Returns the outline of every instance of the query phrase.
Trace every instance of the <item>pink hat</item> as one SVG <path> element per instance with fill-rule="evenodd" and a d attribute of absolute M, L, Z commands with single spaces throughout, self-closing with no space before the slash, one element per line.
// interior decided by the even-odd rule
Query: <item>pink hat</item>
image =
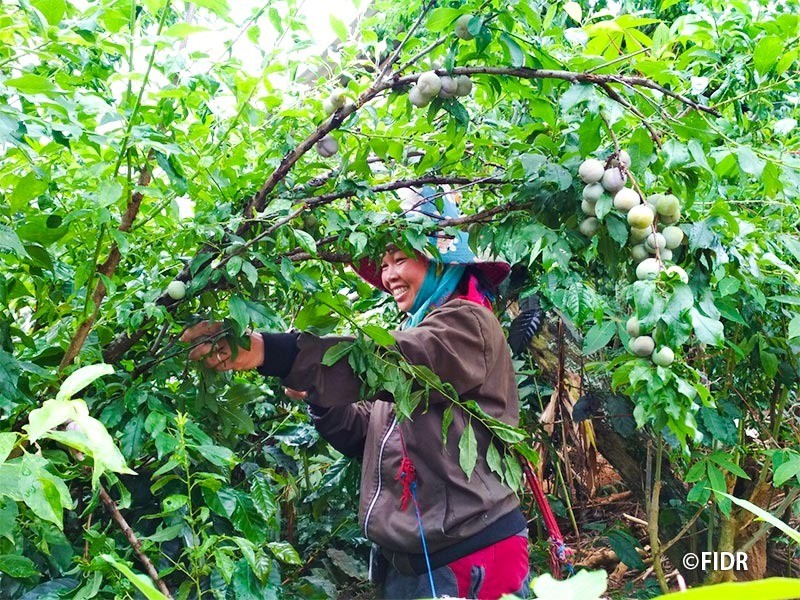
<path fill-rule="evenodd" d="M 445 238 L 429 236 L 431 243 L 436 245 L 440 254 L 436 260 L 446 264 L 471 265 L 481 272 L 492 287 L 496 287 L 509 275 L 511 267 L 508 262 L 479 257 L 468 247 L 468 232 L 460 231 L 455 238 Z M 458 218 L 460 213 L 455 202 L 457 195 L 448 191 L 443 197 L 443 210 L 439 211 L 432 199 L 437 195 L 435 188 L 424 186 L 419 193 L 413 192 L 419 201 L 414 203 L 414 207 L 405 214 L 411 219 L 426 218 L 436 220 Z M 362 278 L 375 287 L 383 291 L 388 292 L 381 279 L 380 264 L 365 258 L 353 264 L 353 268 Z"/>

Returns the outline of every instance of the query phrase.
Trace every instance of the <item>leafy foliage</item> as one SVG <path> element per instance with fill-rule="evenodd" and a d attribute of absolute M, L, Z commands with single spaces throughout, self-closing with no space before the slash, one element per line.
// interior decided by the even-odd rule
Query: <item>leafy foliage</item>
<path fill-rule="evenodd" d="M 529 2 L 376 2 L 352 28 L 336 16 L 330 20 L 339 42 L 320 58 L 294 0 L 269 3 L 235 24 L 227 0 L 8 1 L 0 6 L 0 597 L 70 593 L 84 598 L 132 595 L 137 583 L 122 570 L 143 566 L 122 532 L 110 527 L 97 499 L 101 483 L 124 511 L 158 572 L 177 597 L 326 597 L 356 582 L 367 546 L 355 522 L 358 467 L 320 442 L 300 407 L 284 399 L 279 385 L 252 374 L 222 375 L 189 365 L 178 338 L 185 326 L 204 318 L 224 321 L 225 334 L 242 347 L 247 328 L 351 334 L 357 342 L 330 350 L 325 361 L 348 360 L 365 379 L 365 391 L 389 390 L 406 417 L 432 392 L 447 393 L 446 383 L 392 355 L 390 330 L 398 321 L 390 302 L 342 266 L 352 258 L 379 255 L 389 240 L 408 250 L 425 250 L 431 225 L 405 221 L 395 190 L 411 182 L 458 187 L 467 221 L 443 227 L 468 227 L 474 248 L 503 255 L 520 269 L 517 294 L 539 296 L 544 310 L 557 309 L 584 335 L 584 352 L 597 358 L 589 367 L 633 400 L 636 423 L 666 437 L 696 504 L 714 498 L 723 514 L 731 512 L 730 486 L 764 470 L 778 487 L 798 487 L 796 452 L 800 286 L 797 36 L 800 22 L 796 3 L 754 4 L 705 0 L 623 3 L 618 13 L 596 4 Z M 632 156 L 631 172 L 645 193 L 670 192 L 680 197 L 686 241 L 674 258 L 690 275 L 635 282 L 625 226 L 607 197 L 595 207 L 602 229 L 590 241 L 578 233 L 581 182 L 574 175 L 586 156 L 606 157 L 622 147 Z M 433 69 L 472 79 L 471 96 L 434 99 L 424 111 L 412 108 L 407 96 L 419 73 Z M 632 311 L 657 341 L 677 350 L 674 365 L 662 368 L 628 353 L 624 323 Z M 494 423 L 475 406 L 461 405 L 473 421 L 458 447 L 467 474 L 479 458 L 468 432 L 483 421 L 503 443 L 520 445 L 526 433 Z M 521 480 L 518 462 L 493 444 L 484 459 L 513 486 Z M 210 32 L 232 25 L 237 33 L 219 56 L 198 45 Z M 339 153 L 326 159 L 311 148 L 328 133 L 338 141 Z M 261 64 L 255 71 L 242 65 L 232 49 L 248 45 Z M 452 22 L 468 11 L 471 42 L 455 38 Z M 328 116 L 322 102 L 340 88 L 348 102 Z M 187 283 L 186 298 L 173 300 L 163 291 L 173 279 Z M 519 330 L 522 343 L 536 327 L 531 315 Z"/>

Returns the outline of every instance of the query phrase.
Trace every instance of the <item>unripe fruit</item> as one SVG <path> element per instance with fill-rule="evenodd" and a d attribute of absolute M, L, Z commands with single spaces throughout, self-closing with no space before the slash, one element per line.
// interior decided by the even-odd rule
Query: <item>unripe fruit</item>
<path fill-rule="evenodd" d="M 628 152 L 624 150 L 620 150 L 618 156 L 618 161 L 622 164 L 628 169 L 631 165 L 631 158 Z"/>
<path fill-rule="evenodd" d="M 656 350 L 652 353 L 651 358 L 654 363 L 659 366 L 666 367 L 673 363 L 675 357 L 674 353 L 672 349 L 666 346 L 662 346 Z"/>
<path fill-rule="evenodd" d="M 652 231 L 652 227 L 639 228 L 635 227 L 631 227 L 630 232 L 630 240 L 633 244 L 637 244 L 644 241 L 647 237 Z"/>
<path fill-rule="evenodd" d="M 688 275 L 685 270 L 681 267 L 677 265 L 671 265 L 664 270 L 667 275 L 677 274 L 679 278 L 684 284 L 688 284 L 689 279 Z"/>
<path fill-rule="evenodd" d="M 682 216 L 679 210 L 677 213 L 670 215 L 660 215 L 660 223 L 667 225 L 671 225 L 678 222 Z"/>
<path fill-rule="evenodd" d="M 652 253 L 655 253 L 656 249 L 661 250 L 666 247 L 666 241 L 662 233 L 655 233 L 649 234 L 644 243 L 646 249 Z"/>
<path fill-rule="evenodd" d="M 660 250 L 660 256 L 662 261 L 671 261 L 673 258 L 673 254 L 672 250 L 668 248 L 665 248 Z"/>
<path fill-rule="evenodd" d="M 602 176 L 602 186 L 608 191 L 612 193 L 618 192 L 620 190 L 624 187 L 627 179 L 618 167 L 613 167 L 606 170 Z"/>
<path fill-rule="evenodd" d="M 458 84 L 457 80 L 452 77 L 448 76 L 442 76 L 440 79 L 441 84 L 441 88 L 439 92 L 439 97 L 444 99 L 451 98 L 455 97 L 458 89 Z"/>
<path fill-rule="evenodd" d="M 632 339 L 630 343 L 630 351 L 637 356 L 642 357 L 650 356 L 653 352 L 655 345 L 653 338 L 649 336 L 639 336 Z"/>
<path fill-rule="evenodd" d="M 596 159 L 590 158 L 583 161 L 579 168 L 578 173 L 580 177 L 585 183 L 590 184 L 596 183 L 601 181 L 605 172 L 604 163 Z"/>
<path fill-rule="evenodd" d="M 599 228 L 599 221 L 594 217 L 589 217 L 580 223 L 579 227 L 579 231 L 585 236 L 590 238 L 594 236 L 597 232 Z"/>
<path fill-rule="evenodd" d="M 596 216 L 596 206 L 594 202 L 590 202 L 584 199 L 581 204 L 581 209 L 584 214 L 592 217 Z"/>
<path fill-rule="evenodd" d="M 418 87 L 415 87 L 409 91 L 409 100 L 412 105 L 416 107 L 421 108 L 426 106 L 431 102 L 431 98 L 423 94 Z"/>
<path fill-rule="evenodd" d="M 667 226 L 662 232 L 666 241 L 666 248 L 671 249 L 675 249 L 682 243 L 684 236 L 684 232 L 679 227 L 673 226 Z"/>
<path fill-rule="evenodd" d="M 167 287 L 167 293 L 169 297 L 175 300 L 179 300 L 184 298 L 186 294 L 186 286 L 184 282 L 177 280 L 173 280 Z"/>
<path fill-rule="evenodd" d="M 473 84 L 472 80 L 466 75 L 462 75 L 456 78 L 457 86 L 457 90 L 455 95 L 459 97 L 469 96 L 472 92 Z"/>
<path fill-rule="evenodd" d="M 670 216 L 680 213 L 680 203 L 677 197 L 671 194 L 667 194 L 659 198 L 655 208 L 659 215 Z"/>
<path fill-rule="evenodd" d="M 458 38 L 468 41 L 473 39 L 474 37 L 468 30 L 468 25 L 470 21 L 473 17 L 473 15 L 468 13 L 460 16 L 455 22 L 455 33 Z"/>
<path fill-rule="evenodd" d="M 316 149 L 321 156 L 327 158 L 336 154 L 339 148 L 337 140 L 329 134 L 325 136 L 317 142 Z"/>
<path fill-rule="evenodd" d="M 336 90 L 331 93 L 327 99 L 323 101 L 323 107 L 327 115 L 330 115 L 338 109 L 344 106 L 346 99 L 342 90 Z"/>
<path fill-rule="evenodd" d="M 635 206 L 640 205 L 640 200 L 638 194 L 633 189 L 624 187 L 615 194 L 613 203 L 615 208 L 618 210 L 626 212 Z"/>
<path fill-rule="evenodd" d="M 593 183 L 585 186 L 582 195 L 583 199 L 592 202 L 596 202 L 601 198 L 605 191 L 600 183 Z"/>
<path fill-rule="evenodd" d="M 638 280 L 649 280 L 656 279 L 661 269 L 658 260 L 654 258 L 647 258 L 638 265 L 636 269 L 636 275 Z"/>
<path fill-rule="evenodd" d="M 651 226 L 654 220 L 654 214 L 652 209 L 647 205 L 637 205 L 630 209 L 627 216 L 627 220 L 630 226 L 640 229 L 647 228 Z"/>
<path fill-rule="evenodd" d="M 639 244 L 634 246 L 631 250 L 631 256 L 636 262 L 640 262 L 648 258 L 649 258 L 650 254 L 643 244 Z"/>
<path fill-rule="evenodd" d="M 419 89 L 422 94 L 428 98 L 431 99 L 438 94 L 441 88 L 441 81 L 438 75 L 433 70 L 420 75 L 418 79 L 416 88 Z"/>
<path fill-rule="evenodd" d="M 631 316 L 626 323 L 626 330 L 629 336 L 634 337 L 638 337 L 640 334 L 640 324 L 638 318 L 635 316 Z"/>

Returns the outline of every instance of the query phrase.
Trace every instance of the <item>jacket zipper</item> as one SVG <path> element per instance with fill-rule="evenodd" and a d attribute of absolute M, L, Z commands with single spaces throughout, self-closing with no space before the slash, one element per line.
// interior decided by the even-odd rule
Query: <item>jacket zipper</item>
<path fill-rule="evenodd" d="M 383 453 L 387 442 L 396 427 L 397 421 L 396 416 L 393 416 L 392 422 L 383 439 L 382 439 L 377 462 L 377 479 L 378 483 L 376 491 L 370 503 L 365 516 L 364 529 L 364 533 L 368 538 L 368 526 L 372 511 L 377 501 L 381 491 L 382 483 L 382 478 L 381 469 Z"/>

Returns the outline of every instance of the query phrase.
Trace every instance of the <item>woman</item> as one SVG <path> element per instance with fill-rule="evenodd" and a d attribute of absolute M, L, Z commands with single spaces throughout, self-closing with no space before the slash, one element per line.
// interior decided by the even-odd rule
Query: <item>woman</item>
<path fill-rule="evenodd" d="M 280 376 L 290 397 L 308 401 L 313 421 L 322 436 L 343 454 L 363 458 L 359 519 L 364 534 L 379 546 L 385 568 L 382 598 L 422 598 L 443 595 L 473 598 L 497 598 L 506 593 L 525 595 L 528 571 L 527 526 L 516 496 L 487 466 L 485 458 L 491 435 L 485 427 L 473 422 L 479 457 L 469 481 L 459 465 L 458 443 L 470 417 L 455 409 L 445 445 L 442 439 L 442 418 L 451 401 L 432 392 L 426 412 L 416 411 L 412 420 L 398 422 L 390 395 L 384 393 L 369 401 L 358 401 L 361 382 L 344 359 L 329 367 L 320 364 L 327 349 L 347 338 L 328 336 L 320 338 L 306 333 L 253 334 L 250 351 L 241 349 L 234 358 L 226 344 L 197 346 L 189 356 L 219 370 L 258 368 L 265 376 Z M 398 349 L 409 363 L 428 366 L 444 382 L 452 384 L 461 399 L 475 400 L 487 414 L 514 426 L 518 421 L 518 397 L 510 355 L 501 326 L 491 311 L 489 288 L 498 285 L 509 273 L 508 263 L 479 260 L 468 247 L 466 233 L 440 244 L 437 261 L 418 254 L 412 257 L 391 246 L 378 265 L 364 260 L 355 269 L 368 282 L 391 295 L 408 318 L 402 329 L 393 333 Z M 423 188 L 422 204 L 413 211 L 436 219 L 457 216 L 455 205 L 445 198 L 443 215 L 428 201 L 434 190 Z M 201 324 L 184 333 L 184 342 L 214 332 L 211 325 Z"/>

